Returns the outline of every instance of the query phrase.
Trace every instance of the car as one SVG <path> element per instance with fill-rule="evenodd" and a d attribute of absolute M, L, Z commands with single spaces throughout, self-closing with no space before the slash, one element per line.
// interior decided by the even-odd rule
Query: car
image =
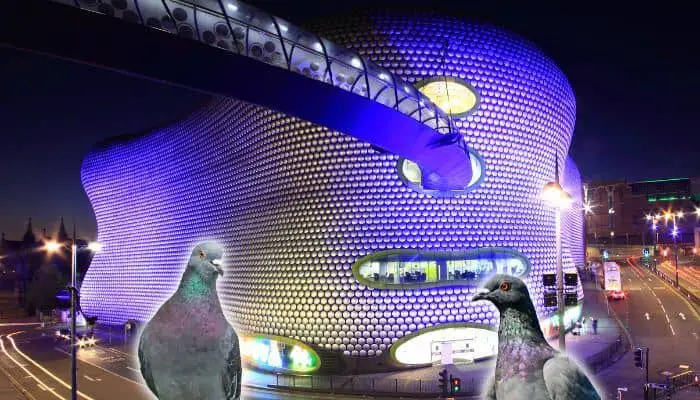
<path fill-rule="evenodd" d="M 65 328 L 63 328 L 58 330 L 57 330 L 55 334 L 56 338 L 60 340 L 69 341 L 70 339 L 70 330 Z"/>
<path fill-rule="evenodd" d="M 81 336 L 80 337 L 77 341 L 79 347 L 81 348 L 90 347 L 94 347 L 96 343 L 96 340 L 93 334 L 86 334 Z"/>
<path fill-rule="evenodd" d="M 624 299 L 626 296 L 624 291 L 620 290 L 613 290 L 615 291 L 611 291 L 608 293 L 608 297 L 609 299 L 618 300 Z"/>

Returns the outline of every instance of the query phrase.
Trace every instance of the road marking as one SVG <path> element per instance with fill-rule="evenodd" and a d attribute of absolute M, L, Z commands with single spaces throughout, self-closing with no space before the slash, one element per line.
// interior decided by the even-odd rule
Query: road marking
<path fill-rule="evenodd" d="M 686 319 L 685 315 L 681 312 L 680 311 L 679 315 L 683 320 L 687 320 Z"/>
<path fill-rule="evenodd" d="M 648 279 L 651 283 L 652 279 L 648 277 Z"/>
<path fill-rule="evenodd" d="M 669 324 L 671 330 L 673 335 L 675 336 L 676 335 L 675 330 L 674 330 L 672 325 Z"/>
<path fill-rule="evenodd" d="M 140 374 L 140 370 L 133 368 L 129 366 L 126 367 L 126 368 L 136 372 L 139 372 Z"/>
<path fill-rule="evenodd" d="M 692 332 L 693 336 L 697 339 L 700 339 L 700 338 L 696 332 Z"/>
<path fill-rule="evenodd" d="M 20 350 L 16 345 L 12 336 L 21 332 L 16 332 L 6 336 L 11 343 L 15 351 L 28 361 L 41 370 L 46 374 L 58 382 L 63 386 L 70 390 L 71 386 L 43 367 Z M 78 390 L 78 395 L 88 400 L 95 400 L 91 397 L 90 397 L 79 391 Z"/>
<path fill-rule="evenodd" d="M 645 313 L 645 316 L 647 320 L 650 320 L 650 316 L 649 313 Z"/>
<path fill-rule="evenodd" d="M 118 374 L 91 362 L 86 360 L 79 357 L 79 361 L 80 361 L 93 366 L 113 375 L 120 378 L 139 385 L 145 386 L 147 386 L 142 383 L 133 380 Z M 54 349 L 65 354 L 69 355 L 71 354 L 61 349 L 55 348 Z M 131 369 L 140 373 L 140 371 L 134 369 L 127 366 L 126 368 Z"/>
<path fill-rule="evenodd" d="M 102 380 L 99 378 L 93 378 L 87 375 L 84 375 L 85 378 L 89 380 L 94 382 L 96 381 L 98 382 Z"/>
<path fill-rule="evenodd" d="M 4 344 L 4 340 L 2 340 L 2 335 L 0 335 L 0 347 L 3 353 L 11 360 L 16 364 L 22 368 L 27 374 L 39 384 L 44 384 L 38 377 L 33 374 L 27 369 L 24 367 L 13 357 L 7 351 Z M 67 400 L 58 394 L 52 389 L 48 390 L 57 398 L 63 400 Z"/>
<path fill-rule="evenodd" d="M 652 289 L 657 290 L 663 290 L 667 288 L 663 287 L 655 287 Z"/>
<path fill-rule="evenodd" d="M 669 315 L 665 315 L 666 318 L 668 323 L 670 324 L 670 320 L 668 316 Z"/>
<path fill-rule="evenodd" d="M 0 323 L 0 327 L 18 326 L 37 325 L 41 325 L 41 323 Z"/>

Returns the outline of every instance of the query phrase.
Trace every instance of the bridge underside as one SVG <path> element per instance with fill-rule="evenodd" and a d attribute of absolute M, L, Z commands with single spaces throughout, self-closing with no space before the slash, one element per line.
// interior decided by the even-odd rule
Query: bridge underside
<path fill-rule="evenodd" d="M 389 152 L 419 163 L 428 179 L 423 186 L 439 190 L 463 190 L 471 180 L 472 171 L 466 146 L 452 143 L 435 147 L 435 142 L 445 142 L 445 136 L 412 118 L 372 100 L 247 57 L 216 49 L 196 41 L 179 38 L 166 32 L 60 4 L 45 1 L 25 0 L 3 4 L 0 14 L 0 45 L 66 59 L 198 91 L 247 101 L 345 133 Z"/>

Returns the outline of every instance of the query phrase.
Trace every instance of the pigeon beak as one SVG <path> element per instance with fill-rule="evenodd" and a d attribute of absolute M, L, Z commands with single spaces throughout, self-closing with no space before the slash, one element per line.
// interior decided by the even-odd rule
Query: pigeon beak
<path fill-rule="evenodd" d="M 487 290 L 489 289 L 482 288 L 479 293 L 476 294 L 472 299 L 472 301 L 484 300 L 488 300 L 488 294 L 491 293 Z"/>
<path fill-rule="evenodd" d="M 223 276 L 224 272 L 221 266 L 221 260 L 219 259 L 215 259 L 213 260 L 212 261 L 213 266 L 214 265 L 217 272 L 220 276 Z"/>

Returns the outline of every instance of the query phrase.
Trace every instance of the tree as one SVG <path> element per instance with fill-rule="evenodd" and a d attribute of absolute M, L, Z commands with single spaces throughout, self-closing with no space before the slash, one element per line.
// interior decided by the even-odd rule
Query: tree
<path fill-rule="evenodd" d="M 30 285 L 28 291 L 28 311 L 31 312 L 37 310 L 43 313 L 49 313 L 58 305 L 58 301 L 56 297 L 57 293 L 67 285 L 67 278 L 60 272 L 55 265 L 45 264 L 40 267 Z"/>

